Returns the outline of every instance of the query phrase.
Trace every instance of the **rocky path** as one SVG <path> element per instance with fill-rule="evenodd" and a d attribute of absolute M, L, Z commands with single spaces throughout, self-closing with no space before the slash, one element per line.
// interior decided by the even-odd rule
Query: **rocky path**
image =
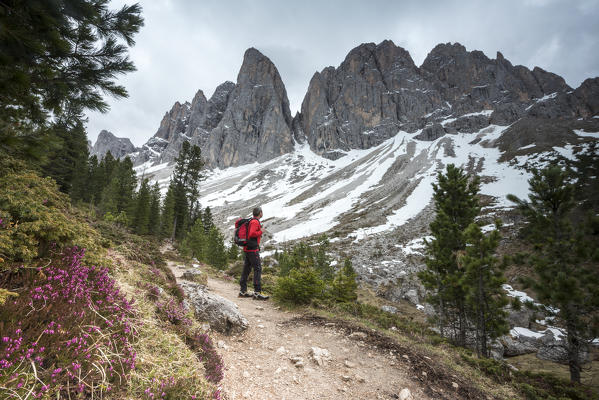
<path fill-rule="evenodd" d="M 238 284 L 231 282 L 209 278 L 207 287 L 210 291 L 236 303 L 250 324 L 249 329 L 238 336 L 228 336 L 216 333 L 213 338 L 218 342 L 219 351 L 227 368 L 222 386 L 224 397 L 229 400 L 242 399 L 404 399 L 430 399 L 424 393 L 419 382 L 413 381 L 397 360 L 401 355 L 382 351 L 364 340 L 366 335 L 360 332 L 349 333 L 334 323 L 324 323 L 304 317 L 300 314 L 281 310 L 270 301 L 258 301 L 248 298 L 237 298 Z M 183 272 L 173 262 L 168 263 L 179 281 Z"/>

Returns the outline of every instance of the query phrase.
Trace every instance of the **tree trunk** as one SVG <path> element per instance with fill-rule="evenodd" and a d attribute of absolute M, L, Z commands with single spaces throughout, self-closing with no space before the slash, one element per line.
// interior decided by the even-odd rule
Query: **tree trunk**
<path fill-rule="evenodd" d="M 572 323 L 567 323 L 567 339 L 568 361 L 570 374 L 570 378 L 571 382 L 575 382 L 580 383 L 581 381 L 580 345 L 580 341 L 576 334 L 576 330 Z"/>
<path fill-rule="evenodd" d="M 482 272 L 479 267 L 478 276 L 479 274 L 478 285 L 478 330 L 480 334 L 480 340 L 481 352 L 484 357 L 488 357 L 487 343 L 487 339 L 485 322 L 484 295 L 485 297 Z"/>

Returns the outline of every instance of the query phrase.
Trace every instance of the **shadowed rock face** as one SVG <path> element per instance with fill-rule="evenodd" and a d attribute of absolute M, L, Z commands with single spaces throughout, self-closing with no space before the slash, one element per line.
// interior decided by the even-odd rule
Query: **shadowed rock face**
<path fill-rule="evenodd" d="M 292 120 L 286 91 L 279 74 L 273 63 L 256 49 L 251 48 L 246 51 L 243 63 L 238 76 L 237 84 L 229 96 L 227 107 L 221 120 L 210 134 L 204 154 L 208 163 L 213 166 L 224 167 L 240 165 L 257 161 L 262 162 L 292 151 L 293 147 L 293 137 L 291 127 Z"/>
<path fill-rule="evenodd" d="M 474 132 L 490 124 L 508 125 L 528 114 L 549 118 L 582 116 L 586 118 L 597 112 L 597 83 L 590 81 L 573 92 L 561 77 L 536 67 L 532 71 L 522 66 L 514 66 L 498 52 L 496 59 L 490 59 L 479 51 L 468 52 L 461 44 L 439 44 L 431 51 L 420 68 L 416 67 L 407 51 L 389 41 L 378 44 L 363 44 L 352 50 L 338 68 L 328 67 L 313 76 L 302 105 L 301 115 L 296 116 L 301 132 L 315 152 L 333 159 L 350 149 L 364 149 L 377 145 L 402 130 L 410 132 L 423 129 L 420 140 L 433 140 L 447 133 Z"/>
<path fill-rule="evenodd" d="M 110 132 L 103 129 L 99 134 L 99 135 L 95 144 L 90 150 L 90 155 L 96 155 L 98 159 L 102 159 L 106 155 L 109 150 L 115 158 L 121 158 L 137 150 L 128 138 L 119 138 Z"/>
<path fill-rule="evenodd" d="M 190 106 L 189 102 L 182 103 L 176 102 L 173 106 L 170 111 L 165 114 L 156 133 L 155 133 L 154 137 L 170 141 L 175 139 L 178 134 L 185 132 L 188 123 L 190 112 Z"/>
<path fill-rule="evenodd" d="M 363 149 L 377 145 L 396 133 L 400 127 L 405 126 L 414 129 L 418 126 L 417 118 L 430 112 L 441 104 L 441 99 L 438 93 L 432 90 L 432 85 L 423 79 L 408 52 L 389 41 L 385 41 L 377 45 L 370 43 L 361 45 L 351 51 L 337 69 L 329 67 L 314 75 L 302 104 L 301 114 L 303 131 L 311 147 L 315 152 L 334 158 L 339 154 L 335 150 Z"/>

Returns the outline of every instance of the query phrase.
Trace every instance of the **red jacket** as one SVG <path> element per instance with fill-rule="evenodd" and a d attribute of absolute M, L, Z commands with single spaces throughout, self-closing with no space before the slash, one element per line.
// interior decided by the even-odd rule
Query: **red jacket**
<path fill-rule="evenodd" d="M 248 230 L 248 239 L 256 239 L 258 248 L 256 249 L 248 249 L 246 245 L 243 250 L 246 252 L 255 252 L 259 251 L 259 247 L 261 239 L 263 233 L 261 229 L 261 225 L 259 220 L 255 218 L 252 218 L 249 223 Z"/>

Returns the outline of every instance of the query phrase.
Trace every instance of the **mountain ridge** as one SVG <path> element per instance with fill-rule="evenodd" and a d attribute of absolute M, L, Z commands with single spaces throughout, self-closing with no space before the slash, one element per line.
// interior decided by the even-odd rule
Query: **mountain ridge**
<path fill-rule="evenodd" d="M 295 143 L 307 142 L 315 153 L 334 160 L 350 150 L 372 148 L 393 136 L 400 130 L 411 132 L 422 129 L 421 139 L 433 140 L 444 135 L 459 132 L 473 132 L 491 124 L 509 125 L 524 117 L 547 119 L 590 119 L 599 112 L 599 78 L 588 78 L 576 90 L 569 87 L 562 77 L 535 66 L 532 70 L 520 65 L 513 65 L 498 51 L 494 60 L 477 50 L 469 51 L 460 43 L 440 43 L 431 50 L 420 67 L 416 66 L 408 51 L 388 40 L 378 43 L 363 43 L 351 50 L 338 67 L 328 66 L 314 73 L 302 102 L 301 110 L 292 117 L 284 84 L 273 62 L 254 47 L 246 50 L 236 83 L 228 81 L 218 86 L 208 101 L 202 90 L 198 91 L 191 102 L 176 102 L 164 116 L 156 133 L 140 148 L 129 152 L 136 165 L 155 165 L 174 161 L 184 140 L 200 146 L 209 166 L 222 168 L 269 160 L 292 151 Z"/>

